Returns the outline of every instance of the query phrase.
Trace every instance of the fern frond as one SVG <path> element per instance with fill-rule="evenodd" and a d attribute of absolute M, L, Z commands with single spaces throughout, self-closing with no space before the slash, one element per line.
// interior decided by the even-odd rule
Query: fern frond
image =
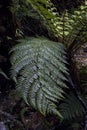
<path fill-rule="evenodd" d="M 12 67 L 11 70 L 11 78 L 15 80 L 17 84 L 16 86 L 20 96 L 23 97 L 26 102 L 26 103 L 30 103 L 34 108 L 38 110 L 44 115 L 45 115 L 51 112 L 52 113 L 54 113 L 60 116 L 59 112 L 57 109 L 56 103 L 57 103 L 62 99 L 64 98 L 63 94 L 65 93 L 65 89 L 67 88 L 66 82 L 68 81 L 67 79 L 68 73 L 67 64 L 66 49 L 64 45 L 63 44 L 54 42 L 44 38 L 27 38 L 19 41 L 21 42 L 21 43 L 12 48 L 11 53 L 12 53 L 11 60 Z"/>
<path fill-rule="evenodd" d="M 32 8 L 34 11 L 35 13 L 35 10 L 42 19 L 40 20 L 44 22 L 42 23 L 47 27 L 49 31 L 49 36 L 50 34 L 52 38 L 52 34 L 54 37 L 57 37 L 59 41 L 64 41 L 64 37 L 66 37 L 69 33 L 69 29 L 70 31 L 72 27 L 70 23 L 68 22 L 72 22 L 67 19 L 69 19 L 67 11 L 64 11 L 63 15 L 62 16 L 58 14 L 57 10 L 53 4 L 50 0 L 42 0 L 44 1 L 40 0 L 32 0 L 34 1 L 30 0 L 26 0 L 26 3 L 29 3 L 32 7 Z"/>
<path fill-rule="evenodd" d="M 77 9 L 73 12 L 72 13 L 72 14 L 66 10 L 60 15 L 59 14 L 57 11 L 57 10 L 53 4 L 50 0 L 29 0 L 18 2 L 18 0 L 16 1 L 12 0 L 13 2 L 13 5 L 15 5 L 14 3 L 19 3 L 18 13 L 20 9 L 22 11 L 21 15 L 25 13 L 25 17 L 26 15 L 36 19 L 40 19 L 42 25 L 43 23 L 47 29 L 48 29 L 50 37 L 52 38 L 52 36 L 55 37 L 57 37 L 60 42 L 65 43 L 69 46 L 74 43 L 78 44 L 85 43 L 87 38 L 87 0 L 84 2 L 86 3 L 82 5 Z"/>
<path fill-rule="evenodd" d="M 83 21 L 85 21 L 86 13 L 87 12 L 86 8 L 86 4 L 82 6 L 72 14 L 70 13 L 66 10 L 61 14 L 63 15 L 59 15 L 56 9 L 50 0 L 43 0 L 45 1 L 37 0 L 34 1 L 30 0 L 26 0 L 26 2 L 30 3 L 33 9 L 41 16 L 43 20 L 45 25 L 47 26 L 50 33 L 52 32 L 54 36 L 58 38 L 58 40 L 69 45 L 71 45 L 72 42 L 73 44 L 73 42 L 77 37 L 80 31 L 81 32 L 79 40 L 81 37 L 83 40 L 83 36 L 87 36 L 86 34 L 87 34 L 86 27 L 84 30 L 83 27 Z M 85 23 L 84 28 L 86 25 Z M 86 33 L 84 33 L 85 32 L 86 30 Z"/>
<path fill-rule="evenodd" d="M 69 41 L 68 44 L 69 42 L 69 46 L 73 44 L 75 44 L 75 49 L 76 47 L 76 46 L 80 45 L 81 43 L 81 45 L 87 41 L 87 0 L 86 0 L 83 6 L 82 4 L 78 9 L 79 10 L 74 11 L 74 12 L 71 16 L 71 20 L 75 22 L 72 23 L 72 30 L 69 31 L 69 34 L 67 38 L 67 41 Z"/>
<path fill-rule="evenodd" d="M 60 106 L 60 111 L 65 120 L 68 120 L 73 119 L 77 117 L 81 117 L 79 118 L 83 117 L 84 113 L 85 115 L 85 110 L 81 103 L 73 93 L 70 93 L 70 94 L 66 96 L 66 97 L 63 101 L 63 102 Z"/>

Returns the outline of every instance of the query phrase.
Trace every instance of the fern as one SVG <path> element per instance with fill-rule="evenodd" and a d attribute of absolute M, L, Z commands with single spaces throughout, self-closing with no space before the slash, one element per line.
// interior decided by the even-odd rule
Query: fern
<path fill-rule="evenodd" d="M 63 94 L 64 94 L 66 87 L 67 89 L 66 82 L 67 82 L 68 70 L 66 66 L 67 65 L 66 50 L 65 46 L 63 44 L 54 42 L 44 38 L 28 38 L 20 40 L 21 43 L 12 48 L 11 53 L 12 53 L 11 60 L 12 65 L 11 72 L 11 76 L 16 82 L 17 91 L 19 92 L 20 96 L 24 98 L 24 99 L 27 104 L 30 103 L 34 108 L 38 110 L 44 115 L 51 113 L 52 113 L 56 114 L 60 116 L 60 114 L 58 110 L 57 109 L 56 103 L 57 103 L 62 99 L 64 98 Z"/>
<path fill-rule="evenodd" d="M 49 34 L 52 38 L 53 35 L 53 37 L 57 37 L 59 40 L 60 41 L 64 41 L 64 37 L 67 36 L 72 27 L 69 22 L 73 22 L 71 21 L 69 21 L 69 19 L 67 11 L 64 11 L 63 15 L 59 15 L 55 7 L 51 1 L 49 0 L 26 0 L 25 2 L 25 6 L 24 4 L 20 4 L 20 9 L 18 10 L 22 9 L 22 13 L 23 12 L 27 13 L 25 14 L 32 17 L 35 16 L 34 18 L 36 18 L 37 20 L 38 16 L 40 20 L 41 18 L 42 23 L 48 28 Z M 37 15 L 34 14 L 39 14 Z M 31 11 L 28 11 L 29 10 Z"/>
<path fill-rule="evenodd" d="M 75 43 L 79 44 L 78 40 L 79 41 L 81 42 L 79 43 L 85 42 L 87 38 L 87 26 L 86 28 L 87 22 L 87 1 L 85 1 L 85 3 L 78 8 L 79 9 L 73 12 L 75 13 L 70 13 L 66 10 L 61 14 L 63 15 L 59 15 L 54 6 L 51 2 L 50 0 L 45 1 L 45 0 L 44 1 L 38 0 L 32 2 L 32 0 L 27 0 L 27 2 L 28 2 L 32 5 L 33 9 L 37 11 L 40 16 L 42 16 L 43 19 L 46 25 L 48 25 L 48 31 L 50 28 L 50 32 L 53 32 L 54 36 L 55 36 L 59 39 L 58 40 L 64 43 L 66 43 L 66 45 L 70 46 L 75 40 Z"/>
<path fill-rule="evenodd" d="M 84 109 L 84 108 L 81 103 L 76 96 L 72 93 L 70 93 L 70 94 L 66 96 L 66 97 L 63 101 L 63 102 L 60 106 L 60 111 L 62 115 L 65 120 L 75 119 L 77 117 L 81 117 L 79 118 L 84 117 L 82 116 L 86 113 Z"/>
<path fill-rule="evenodd" d="M 74 13 L 72 14 L 70 19 L 73 21 L 72 24 L 72 30 L 69 31 L 69 35 L 67 37 L 67 41 L 69 41 L 68 44 L 70 46 L 72 46 L 73 44 L 74 48 L 77 48 L 75 47 L 86 42 L 87 40 L 87 0 L 86 0 L 83 6 L 82 4 L 78 9 L 79 10 L 74 11 Z"/>
<path fill-rule="evenodd" d="M 76 11 L 72 12 L 72 14 L 66 10 L 60 15 L 58 13 L 55 7 L 51 1 L 49 0 L 26 0 L 25 2 L 23 1 L 15 0 L 17 1 L 11 0 L 13 1 L 13 5 L 16 5 L 17 2 L 18 4 L 17 10 L 15 6 L 13 9 L 14 10 L 16 9 L 15 13 L 16 12 L 18 11 L 18 14 L 21 9 L 22 13 L 21 15 L 24 14 L 32 17 L 37 19 L 41 19 L 42 23 L 48 28 L 50 37 L 57 37 L 59 41 L 63 42 L 61 43 L 66 43 L 66 45 L 71 46 L 71 44 L 75 44 L 72 42 L 75 42 L 77 46 L 77 44 L 85 43 L 87 38 L 87 0 L 85 0 L 85 3 L 79 7 Z M 23 15 L 22 17 L 24 17 Z"/>
<path fill-rule="evenodd" d="M 84 5 L 82 5 L 77 9 L 79 10 L 74 11 L 72 14 L 70 13 L 66 10 L 60 15 L 58 13 L 55 7 L 51 1 L 49 0 L 26 0 L 25 2 L 23 1 L 19 2 L 19 4 L 18 8 L 15 12 L 19 11 L 17 12 L 19 13 L 21 9 L 22 13 L 21 15 L 25 15 L 21 17 L 27 16 L 26 15 L 36 19 L 41 19 L 42 22 L 48 29 L 50 37 L 57 37 L 59 41 L 63 42 L 61 43 L 66 43 L 66 45 L 70 46 L 75 41 L 76 44 L 81 38 L 81 42 L 79 43 L 85 42 L 87 38 L 87 26 L 86 28 L 87 22 L 87 16 L 86 18 L 87 12 L 87 0 Z M 18 0 L 16 1 L 13 0 L 13 5 L 15 5 L 14 3 L 18 2 Z M 13 9 L 14 10 L 17 8 Z"/>
<path fill-rule="evenodd" d="M 27 38 L 18 41 L 22 43 L 17 45 L 11 50 L 12 55 L 11 57 L 12 69 L 11 73 L 12 79 L 16 82 L 17 90 L 20 94 L 21 97 L 23 97 L 27 104 L 31 104 L 34 108 L 38 110 L 44 115 L 51 113 L 54 113 L 60 116 L 61 112 L 65 119 L 73 118 L 76 116 L 81 115 L 84 113 L 84 109 L 78 99 L 72 94 L 70 95 L 64 100 L 64 95 L 63 97 L 66 87 L 67 89 L 66 82 L 67 82 L 68 70 L 66 66 L 67 65 L 66 50 L 63 44 L 53 42 L 43 38 Z M 50 0 L 26 0 L 25 3 L 28 12 L 28 6 L 29 6 L 32 13 L 28 15 L 32 16 L 30 17 L 35 17 L 32 14 L 39 14 L 39 17 L 47 27 L 49 31 L 51 38 L 52 36 L 53 33 L 53 37 L 57 37 L 59 42 L 60 41 L 66 44 L 69 48 L 71 52 L 76 50 L 80 44 L 85 43 L 87 40 L 87 0 L 86 1 L 84 5 L 82 5 L 75 11 L 71 14 L 66 10 L 60 15 L 57 13 L 56 9 Z M 57 105 L 60 101 L 61 99 L 65 102 L 60 105 L 60 114 L 58 109 L 56 103 Z M 27 12 L 26 11 L 25 6 L 23 11 Z M 81 107 L 81 109 L 78 108 Z"/>

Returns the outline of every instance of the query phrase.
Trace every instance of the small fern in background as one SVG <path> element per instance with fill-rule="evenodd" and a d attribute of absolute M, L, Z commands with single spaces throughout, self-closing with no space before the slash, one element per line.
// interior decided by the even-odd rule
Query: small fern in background
<path fill-rule="evenodd" d="M 43 23 L 48 30 L 50 38 L 56 37 L 58 40 L 59 41 L 66 44 L 67 46 L 71 46 L 75 40 L 75 44 L 76 43 L 81 39 L 81 42 L 79 43 L 85 42 L 87 38 L 87 31 L 86 27 L 87 23 L 86 24 L 87 18 L 87 1 L 76 10 L 71 14 L 70 12 L 66 10 L 61 14 L 58 13 L 57 10 L 53 4 L 50 0 L 28 0 L 24 1 L 26 2 L 17 0 L 15 1 L 13 0 L 13 4 L 14 6 L 17 2 L 18 6 L 17 9 L 13 6 L 13 10 L 15 10 L 15 11 L 18 15 L 21 9 L 22 14 L 20 15 L 24 14 L 25 15 L 21 17 L 28 16 L 29 16 L 35 19 L 40 19 L 42 23 L 42 25 Z"/>
<path fill-rule="evenodd" d="M 69 34 L 69 30 L 73 29 L 71 28 L 73 27 L 69 24 L 74 21 L 69 20 L 68 12 L 67 11 L 63 11 L 65 12 L 61 15 L 57 12 L 57 10 L 53 4 L 50 0 L 32 0 L 34 1 L 30 0 L 26 0 L 25 2 L 23 1 L 18 1 L 20 0 L 15 1 L 13 0 L 13 5 L 14 5 L 17 3 L 18 7 L 17 5 L 17 8 L 14 7 L 16 6 L 12 6 L 12 9 L 11 9 L 13 13 L 15 13 L 17 15 L 23 15 L 21 16 L 23 20 L 25 16 L 31 17 L 35 19 L 40 19 L 41 23 L 42 21 L 43 26 L 44 26 L 48 29 L 49 35 L 49 36 L 53 38 L 54 37 L 56 37 L 59 41 L 64 42 L 65 39 L 64 38 Z M 22 12 L 21 14 L 19 13 Z"/>
<path fill-rule="evenodd" d="M 45 1 L 40 0 L 36 0 L 34 1 L 30 0 L 26 0 L 24 5 L 22 0 L 20 4 L 19 2 L 20 7 L 19 10 L 22 10 L 23 14 L 25 11 L 25 14 L 34 18 L 39 19 L 42 21 L 42 22 L 48 29 L 50 37 L 54 37 L 58 38 L 58 41 L 60 41 L 64 43 L 69 46 L 77 39 L 76 43 L 79 39 L 83 39 L 82 40 L 81 42 L 82 42 L 86 41 L 87 35 L 86 24 L 87 18 L 86 20 L 87 16 L 86 18 L 87 12 L 86 14 L 87 10 L 87 2 L 86 2 L 78 8 L 79 9 L 73 12 L 72 11 L 72 15 L 69 11 L 65 10 L 62 14 L 59 14 L 53 4 L 50 0 L 43 0 Z M 78 38 L 77 37 L 78 35 Z"/>
<path fill-rule="evenodd" d="M 72 46 L 76 48 L 76 46 L 84 44 L 87 40 L 87 1 L 85 1 L 84 5 L 82 5 L 77 9 L 79 10 L 74 11 L 74 12 L 71 16 L 71 20 L 73 21 L 72 26 L 72 30 L 69 31 L 69 35 L 67 36 L 68 46 Z"/>
<path fill-rule="evenodd" d="M 32 8 L 37 12 L 38 12 L 38 13 L 43 20 L 44 23 L 48 29 L 49 33 L 49 34 L 52 38 L 52 35 L 57 38 L 58 38 L 59 41 L 64 42 L 65 42 L 64 40 L 66 39 L 64 39 L 69 33 L 69 32 L 72 28 L 72 26 L 70 24 L 75 21 L 69 20 L 69 19 L 67 11 L 63 11 L 65 12 L 61 15 L 58 14 L 57 10 L 54 6 L 50 0 L 43 0 L 45 1 L 40 0 L 36 0 L 34 1 L 30 0 L 26 0 L 26 2 L 31 4 Z"/>

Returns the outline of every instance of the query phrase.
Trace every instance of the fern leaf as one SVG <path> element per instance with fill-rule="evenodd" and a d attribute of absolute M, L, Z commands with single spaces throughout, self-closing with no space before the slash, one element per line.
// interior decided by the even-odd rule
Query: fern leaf
<path fill-rule="evenodd" d="M 79 118 L 83 117 L 84 113 L 85 115 L 85 110 L 81 103 L 80 102 L 74 94 L 71 93 L 68 95 L 67 96 L 63 101 L 63 102 L 60 106 L 60 112 L 65 120 L 68 120 L 73 119 L 77 117 L 81 117 Z"/>
<path fill-rule="evenodd" d="M 57 109 L 56 103 L 57 103 L 62 99 L 64 98 L 63 94 L 66 92 L 64 91 L 67 87 L 66 82 L 68 81 L 67 79 L 68 73 L 67 64 L 66 49 L 64 45 L 63 44 L 54 42 L 44 38 L 28 38 L 26 39 L 20 40 L 21 43 L 12 48 L 11 53 L 12 53 L 11 60 L 12 65 L 11 72 L 11 76 L 16 82 L 16 87 L 21 97 L 23 97 L 26 102 L 26 103 L 30 103 L 34 108 L 38 110 L 44 115 L 51 113 L 57 114 L 59 116 L 61 115 Z"/>

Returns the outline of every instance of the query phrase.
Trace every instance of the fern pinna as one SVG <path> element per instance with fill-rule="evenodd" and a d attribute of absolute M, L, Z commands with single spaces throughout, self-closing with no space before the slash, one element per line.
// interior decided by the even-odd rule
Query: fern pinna
<path fill-rule="evenodd" d="M 34 108 L 38 110 L 44 115 L 51 113 L 57 114 L 58 116 L 62 116 L 61 115 L 58 110 L 57 105 L 60 100 L 64 98 L 63 94 L 64 94 L 65 89 L 67 89 L 66 82 L 67 82 L 68 70 L 66 66 L 67 65 L 66 50 L 65 46 L 63 44 L 54 42 L 44 38 L 27 38 L 23 40 L 20 40 L 21 43 L 15 46 L 11 51 L 12 54 L 11 59 L 12 66 L 11 71 L 11 75 L 14 80 L 15 80 L 16 84 L 17 91 L 18 91 L 21 97 L 23 97 L 27 104 L 31 104 Z"/>
<path fill-rule="evenodd" d="M 76 96 L 77 95 L 74 95 L 71 91 L 69 95 L 68 93 L 65 97 L 67 97 L 63 100 L 63 104 L 62 102 L 59 107 L 60 111 L 60 112 L 62 115 L 65 121 L 66 120 L 70 120 L 75 119 L 79 117 L 80 117 L 80 118 L 84 116 L 85 112 L 86 113 L 84 108 L 81 103 Z"/>

